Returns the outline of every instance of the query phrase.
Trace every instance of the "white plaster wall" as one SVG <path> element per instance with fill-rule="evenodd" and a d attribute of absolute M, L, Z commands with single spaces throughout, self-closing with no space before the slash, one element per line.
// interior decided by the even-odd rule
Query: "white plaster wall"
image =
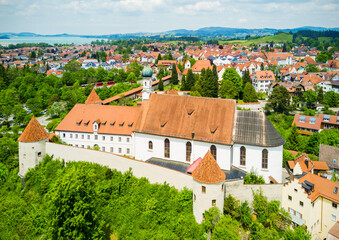
<path fill-rule="evenodd" d="M 86 148 L 90 147 L 93 148 L 95 144 L 99 146 L 101 151 L 103 151 L 103 147 L 105 148 L 105 152 L 111 152 L 111 148 L 113 148 L 113 153 L 121 155 L 134 156 L 133 137 L 130 135 L 122 135 L 104 134 L 100 134 L 77 132 L 68 132 L 56 131 L 56 133 L 60 138 L 64 142 L 73 146 L 81 147 Z M 98 135 L 98 140 L 95 140 L 95 135 Z M 111 141 L 111 137 L 113 137 L 113 141 Z M 130 153 L 128 153 L 128 148 L 129 150 Z M 70 137 L 72 133 L 72 138 Z M 105 138 L 103 141 L 103 136 Z M 78 136 L 76 139 L 76 135 Z M 64 136 L 65 133 L 65 138 Z M 89 135 L 89 140 L 88 138 Z"/>
<path fill-rule="evenodd" d="M 146 177 L 152 183 L 159 183 L 161 184 L 165 182 L 174 187 L 181 190 L 185 187 L 192 190 L 192 179 L 191 175 L 149 163 L 124 157 L 109 153 L 95 150 L 76 147 L 65 145 L 46 142 L 46 153 L 50 155 L 54 155 L 54 158 L 64 159 L 66 162 L 75 161 L 80 161 L 96 163 L 123 172 L 127 171 L 131 168 L 134 176 L 139 177 Z"/>
<path fill-rule="evenodd" d="M 37 142 L 19 142 L 19 176 L 23 176 L 27 173 L 29 168 L 33 168 L 41 161 L 42 161 L 45 154 L 45 142 L 48 141 L 48 137 L 47 139 Z"/>
<path fill-rule="evenodd" d="M 243 180 L 234 180 L 230 181 L 226 181 L 224 184 L 225 188 L 225 195 L 227 196 L 230 194 L 238 200 L 242 202 L 247 201 L 252 204 L 253 198 L 252 190 L 257 190 L 261 189 L 263 191 L 263 195 L 267 197 L 268 201 L 277 200 L 281 202 L 282 198 L 282 191 L 283 185 L 281 184 L 243 184 Z"/>
<path fill-rule="evenodd" d="M 282 182 L 282 170 L 283 150 L 283 146 L 273 147 L 269 148 L 269 147 L 263 148 L 265 147 L 252 146 L 246 145 L 234 144 L 233 149 L 233 165 L 242 169 L 248 172 L 252 169 L 258 172 L 258 174 L 264 176 L 265 182 L 269 182 L 269 176 L 271 176 L 280 183 Z M 268 149 L 268 168 L 263 170 L 262 166 L 262 152 L 264 149 Z M 241 146 L 245 146 L 246 150 L 246 165 L 241 167 L 240 162 L 240 150 Z"/>
<path fill-rule="evenodd" d="M 223 182 L 218 183 L 214 184 L 208 184 L 199 182 L 193 179 L 193 213 L 197 222 L 201 223 L 203 219 L 203 213 L 207 210 L 213 207 L 212 202 L 212 200 L 216 200 L 216 207 L 217 207 L 222 211 L 223 211 L 224 201 L 224 190 L 222 186 Z M 206 192 L 202 194 L 202 186 L 206 186 Z"/>
<path fill-rule="evenodd" d="M 215 145 L 217 150 L 217 161 L 221 169 L 230 170 L 231 164 L 231 146 L 197 141 L 190 141 L 192 145 L 192 153 L 190 162 L 186 162 L 186 144 L 189 140 L 148 134 L 140 133 L 134 133 L 135 149 L 135 158 L 145 161 L 152 157 L 161 158 L 165 159 L 164 154 L 164 142 L 166 138 L 170 140 L 170 160 L 174 160 L 180 162 L 191 163 L 199 157 L 203 158 L 210 149 L 211 145 Z M 153 144 L 153 150 L 148 150 L 148 144 L 151 140 Z"/>

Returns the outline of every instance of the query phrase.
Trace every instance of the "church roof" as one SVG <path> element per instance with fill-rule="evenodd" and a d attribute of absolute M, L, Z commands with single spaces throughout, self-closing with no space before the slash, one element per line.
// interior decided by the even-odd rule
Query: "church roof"
<path fill-rule="evenodd" d="M 235 128 L 233 137 L 234 143 L 239 144 L 251 145 L 265 147 L 274 147 L 282 145 L 285 143 L 285 140 L 279 133 L 272 124 L 267 118 L 263 112 L 247 111 L 236 111 Z"/>
<path fill-rule="evenodd" d="M 97 94 L 94 88 L 93 88 L 90 94 L 85 102 L 87 104 L 95 104 L 100 103 L 102 102 L 100 98 Z"/>
<path fill-rule="evenodd" d="M 55 131 L 69 131 L 78 132 L 93 133 L 93 123 L 97 122 L 99 125 L 98 133 L 109 134 L 127 135 L 131 135 L 134 129 L 136 121 L 139 115 L 140 107 L 123 106 L 105 105 L 83 104 L 76 104 L 72 109 L 56 128 Z"/>
<path fill-rule="evenodd" d="M 44 140 L 50 137 L 49 136 L 49 135 L 45 130 L 40 124 L 37 120 L 36 118 L 32 117 L 30 121 L 21 135 L 18 139 L 19 142 L 36 142 Z"/>
<path fill-rule="evenodd" d="M 224 172 L 220 169 L 219 165 L 213 157 L 210 151 L 208 151 L 197 167 L 195 169 L 192 174 L 193 178 L 197 181 L 204 183 L 212 184 L 215 183 L 219 183 L 225 180 L 226 176 Z"/>
<path fill-rule="evenodd" d="M 200 141 L 225 144 L 230 146 L 232 143 L 233 121 L 234 120 L 235 104 L 234 100 L 185 96 L 172 95 L 168 94 L 151 94 L 149 101 L 142 104 L 142 109 L 135 128 L 135 132 L 181 138 L 192 140 L 192 139 Z"/>

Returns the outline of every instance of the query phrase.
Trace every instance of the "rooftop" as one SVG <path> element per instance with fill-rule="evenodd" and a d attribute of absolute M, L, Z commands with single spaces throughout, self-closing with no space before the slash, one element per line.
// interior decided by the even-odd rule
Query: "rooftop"
<path fill-rule="evenodd" d="M 49 135 L 45 130 L 40 124 L 37 120 L 36 118 L 32 117 L 30 121 L 21 135 L 18 139 L 19 142 L 36 142 L 44 140 L 49 138 Z"/>

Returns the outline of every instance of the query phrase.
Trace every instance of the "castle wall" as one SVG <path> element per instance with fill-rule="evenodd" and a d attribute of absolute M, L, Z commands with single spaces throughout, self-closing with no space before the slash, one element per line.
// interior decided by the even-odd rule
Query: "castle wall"
<path fill-rule="evenodd" d="M 243 184 L 243 180 L 235 180 L 231 181 L 227 181 L 224 183 L 225 189 L 225 196 L 231 195 L 238 200 L 242 202 L 247 201 L 251 204 L 253 200 L 253 197 L 252 190 L 257 190 L 262 189 L 263 193 L 263 195 L 267 197 L 268 201 L 277 200 L 281 202 L 282 200 L 282 192 L 283 184 Z"/>
<path fill-rule="evenodd" d="M 149 163 L 120 156 L 110 153 L 83 148 L 47 142 L 46 145 L 46 153 L 50 155 L 54 155 L 54 158 L 64 159 L 66 162 L 75 161 L 80 161 L 96 163 L 123 172 L 127 171 L 131 168 L 134 176 L 139 178 L 144 177 L 148 178 L 151 183 L 158 183 L 162 184 L 165 182 L 181 191 L 185 187 L 192 190 L 192 179 L 191 175 Z"/>

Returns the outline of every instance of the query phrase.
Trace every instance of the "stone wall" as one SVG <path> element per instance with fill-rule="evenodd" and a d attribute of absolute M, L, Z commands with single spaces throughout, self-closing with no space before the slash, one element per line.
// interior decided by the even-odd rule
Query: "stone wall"
<path fill-rule="evenodd" d="M 192 190 L 193 181 L 191 175 L 149 163 L 124 157 L 109 153 L 95 150 L 59 144 L 52 143 L 48 142 L 46 145 L 46 153 L 54 156 L 54 159 L 63 159 L 67 162 L 74 161 L 78 161 L 91 162 L 106 166 L 112 169 L 116 169 L 122 172 L 128 171 L 131 167 L 134 176 L 139 177 L 137 178 L 145 177 L 152 183 L 159 183 L 161 184 L 165 182 L 181 191 L 185 187 Z"/>
<path fill-rule="evenodd" d="M 250 204 L 251 202 L 252 204 L 253 198 L 252 190 L 257 190 L 261 188 L 264 196 L 267 196 L 268 200 L 268 201 L 277 200 L 281 202 L 282 200 L 282 190 L 283 184 L 243 184 L 243 180 L 232 180 L 234 181 L 229 181 L 225 182 L 225 196 L 228 196 L 230 194 L 238 200 L 242 202 L 247 200 Z"/>

